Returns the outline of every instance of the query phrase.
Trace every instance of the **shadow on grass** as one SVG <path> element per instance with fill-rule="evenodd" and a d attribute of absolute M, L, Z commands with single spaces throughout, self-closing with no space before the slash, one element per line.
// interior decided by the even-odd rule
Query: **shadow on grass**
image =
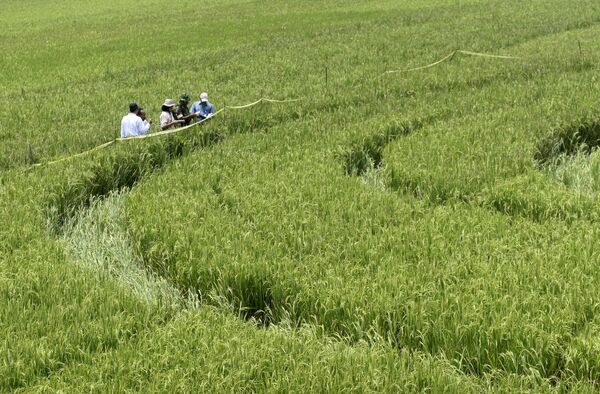
<path fill-rule="evenodd" d="M 581 119 L 572 124 L 557 129 L 548 136 L 540 141 L 533 157 L 540 168 L 544 168 L 564 156 L 572 156 L 578 154 L 584 154 L 588 155 L 596 148 L 600 145 L 600 117 L 594 116 L 595 117 Z"/>

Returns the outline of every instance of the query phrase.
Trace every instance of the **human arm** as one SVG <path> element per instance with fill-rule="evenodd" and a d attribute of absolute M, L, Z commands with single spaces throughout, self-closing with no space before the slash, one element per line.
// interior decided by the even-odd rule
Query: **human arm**
<path fill-rule="evenodd" d="M 192 112 L 182 118 L 185 120 L 193 119 L 197 117 L 197 114 Z"/>
<path fill-rule="evenodd" d="M 186 122 L 191 119 L 195 118 L 198 115 L 195 113 L 191 113 L 191 112 L 186 115 L 182 114 L 184 113 L 180 113 L 177 115 L 177 119 L 182 120 Z"/>
<path fill-rule="evenodd" d="M 138 117 L 136 124 L 137 135 L 143 135 L 147 133 L 150 128 L 151 124 L 151 122 L 142 119 Z"/>
<path fill-rule="evenodd" d="M 181 120 L 174 120 L 173 116 L 168 113 L 164 112 L 163 112 L 160 117 L 161 130 L 165 130 L 169 128 L 174 125 L 183 123 L 185 121 Z"/>
<path fill-rule="evenodd" d="M 200 113 L 199 106 L 197 102 L 194 102 L 190 110 L 190 116 L 194 117 L 198 117 Z"/>
<path fill-rule="evenodd" d="M 120 131 L 121 138 L 123 138 L 127 137 L 126 128 L 125 119 L 124 117 L 121 121 L 121 133 Z"/>
<path fill-rule="evenodd" d="M 163 125 L 161 125 L 161 130 L 165 130 L 171 127 L 171 126 L 181 124 L 185 122 L 182 120 L 173 120 L 173 121 L 166 123 Z"/>

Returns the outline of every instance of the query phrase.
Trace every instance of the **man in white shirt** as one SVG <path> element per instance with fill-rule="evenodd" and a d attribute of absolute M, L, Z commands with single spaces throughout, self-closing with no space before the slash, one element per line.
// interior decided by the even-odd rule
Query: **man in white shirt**
<path fill-rule="evenodd" d="M 152 121 L 149 121 L 139 116 L 140 108 L 137 103 L 131 103 L 129 106 L 130 113 L 123 117 L 121 123 L 121 138 L 133 137 L 146 134 L 150 128 Z"/>

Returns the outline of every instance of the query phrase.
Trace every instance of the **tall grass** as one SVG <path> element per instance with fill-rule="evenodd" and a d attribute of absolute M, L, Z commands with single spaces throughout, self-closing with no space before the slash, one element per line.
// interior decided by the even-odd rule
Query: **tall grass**
<path fill-rule="evenodd" d="M 98 5 L 80 1 L 6 2 L 0 17 L 3 55 L 0 59 L 0 137 L 0 295 L 0 385 L 4 390 L 59 391 L 391 391 L 594 391 L 600 379 L 597 346 L 598 239 L 595 153 L 566 159 L 543 173 L 537 154 L 563 136 L 571 155 L 581 143 L 575 136 L 590 131 L 586 144 L 592 146 L 596 126 L 581 129 L 582 119 L 594 119 L 599 95 L 597 74 L 599 9 L 593 1 L 393 1 L 226 1 L 192 7 L 178 0 L 169 5 L 110 0 Z M 303 99 L 289 106 L 258 106 L 245 113 L 228 112 L 196 131 L 147 141 L 129 141 L 83 158 L 24 173 L 30 142 L 36 161 L 66 156 L 114 138 L 127 103 L 137 99 L 155 119 L 161 102 L 185 91 L 193 95 L 207 90 L 218 107 L 252 101 L 261 96 Z M 426 65 L 457 48 L 518 56 L 517 62 L 463 56 L 426 71 L 375 78 L 387 70 Z M 214 305 L 174 314 L 188 290 Z M 239 320 L 235 314 L 263 323 L 261 327 Z M 148 24 L 148 15 L 162 15 L 166 20 Z M 132 188 L 126 197 L 101 198 Z"/>

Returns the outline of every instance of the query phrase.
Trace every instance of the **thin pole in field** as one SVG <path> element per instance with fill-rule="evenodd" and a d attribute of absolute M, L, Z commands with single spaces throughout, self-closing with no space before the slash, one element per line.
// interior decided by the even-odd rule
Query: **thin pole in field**
<path fill-rule="evenodd" d="M 33 165 L 34 163 L 34 158 L 33 154 L 32 145 L 31 143 L 28 143 L 28 161 L 30 165 Z"/>

